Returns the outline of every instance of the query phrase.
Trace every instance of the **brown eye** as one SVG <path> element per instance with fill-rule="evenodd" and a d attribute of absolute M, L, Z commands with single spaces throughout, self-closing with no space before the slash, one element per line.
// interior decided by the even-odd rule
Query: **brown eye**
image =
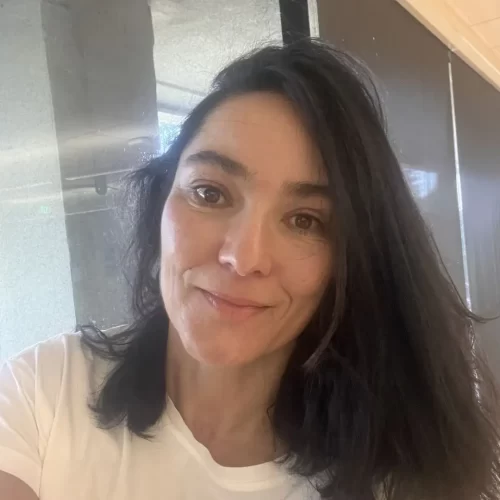
<path fill-rule="evenodd" d="M 305 213 L 293 215 L 289 220 L 288 224 L 290 225 L 292 229 L 300 234 L 307 235 L 313 234 L 322 235 L 324 230 L 324 224 L 316 217 Z"/>
<path fill-rule="evenodd" d="M 195 189 L 196 194 L 205 204 L 217 204 L 222 200 L 223 196 L 220 190 L 214 187 L 210 186 L 200 186 Z"/>
<path fill-rule="evenodd" d="M 306 231 L 310 230 L 313 226 L 315 221 L 313 217 L 306 215 L 297 215 L 295 216 L 294 217 L 294 223 L 297 228 L 301 230 Z"/>

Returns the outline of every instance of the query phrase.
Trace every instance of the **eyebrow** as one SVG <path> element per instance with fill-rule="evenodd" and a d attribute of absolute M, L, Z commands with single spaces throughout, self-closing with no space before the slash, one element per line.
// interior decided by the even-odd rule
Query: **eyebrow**
<path fill-rule="evenodd" d="M 247 179 L 252 176 L 251 175 L 247 167 L 243 164 L 225 155 L 212 150 L 202 150 L 190 155 L 186 160 L 186 163 L 197 163 L 206 164 L 222 168 L 227 173 L 231 175 Z"/>
<path fill-rule="evenodd" d="M 211 165 L 216 167 L 220 167 L 225 172 L 231 175 L 242 178 L 246 180 L 254 176 L 244 164 L 225 155 L 212 150 L 202 150 L 187 156 L 186 163 L 194 163 Z M 330 200 L 330 190 L 328 184 L 314 183 L 301 181 L 299 182 L 286 182 L 283 186 L 283 190 L 287 195 L 300 198 L 320 197 Z"/>
<path fill-rule="evenodd" d="M 289 182 L 291 183 L 286 183 L 284 189 L 286 193 L 292 196 L 300 198 L 321 197 L 328 201 L 331 198 L 329 186 L 325 184 L 318 184 L 306 182 Z"/>

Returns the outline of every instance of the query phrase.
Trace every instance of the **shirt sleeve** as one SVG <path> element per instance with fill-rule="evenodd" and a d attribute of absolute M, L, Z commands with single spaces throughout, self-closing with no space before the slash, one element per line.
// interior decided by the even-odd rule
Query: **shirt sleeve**
<path fill-rule="evenodd" d="M 37 418 L 37 400 L 36 363 L 34 357 L 26 355 L 4 363 L 0 369 L 0 470 L 16 477 L 28 485 L 38 496 L 40 483 L 42 461 L 39 447 L 40 439 Z"/>

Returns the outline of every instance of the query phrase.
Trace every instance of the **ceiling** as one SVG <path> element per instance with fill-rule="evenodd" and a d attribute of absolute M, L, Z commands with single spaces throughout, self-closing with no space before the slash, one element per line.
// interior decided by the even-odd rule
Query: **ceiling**
<path fill-rule="evenodd" d="M 478 1 L 464 0 L 445 0 L 466 23 L 470 26 L 490 44 L 494 48 L 500 53 L 500 0 L 482 0 Z"/>
<path fill-rule="evenodd" d="M 454 52 L 462 58 L 500 90 L 500 0 L 396 0 L 416 17 L 447 45 Z"/>
<path fill-rule="evenodd" d="M 481 0 L 477 1 L 465 0 L 447 0 L 447 2 L 456 13 L 470 28 L 482 38 L 491 49 L 495 51 L 497 56 L 500 56 L 500 0 Z"/>

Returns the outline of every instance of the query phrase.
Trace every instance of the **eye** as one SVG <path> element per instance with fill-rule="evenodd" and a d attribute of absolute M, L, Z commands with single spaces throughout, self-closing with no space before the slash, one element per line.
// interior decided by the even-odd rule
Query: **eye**
<path fill-rule="evenodd" d="M 309 214 L 302 213 L 300 214 L 296 214 L 291 217 L 290 221 L 293 228 L 294 229 L 301 233 L 306 234 L 313 232 L 315 233 L 319 233 L 323 232 L 323 224 L 318 218 L 314 216 Z"/>
<path fill-rule="evenodd" d="M 214 186 L 208 185 L 201 185 L 193 188 L 192 191 L 195 198 L 198 203 L 205 205 L 218 205 L 222 204 L 226 201 L 224 196 L 221 190 Z"/>

